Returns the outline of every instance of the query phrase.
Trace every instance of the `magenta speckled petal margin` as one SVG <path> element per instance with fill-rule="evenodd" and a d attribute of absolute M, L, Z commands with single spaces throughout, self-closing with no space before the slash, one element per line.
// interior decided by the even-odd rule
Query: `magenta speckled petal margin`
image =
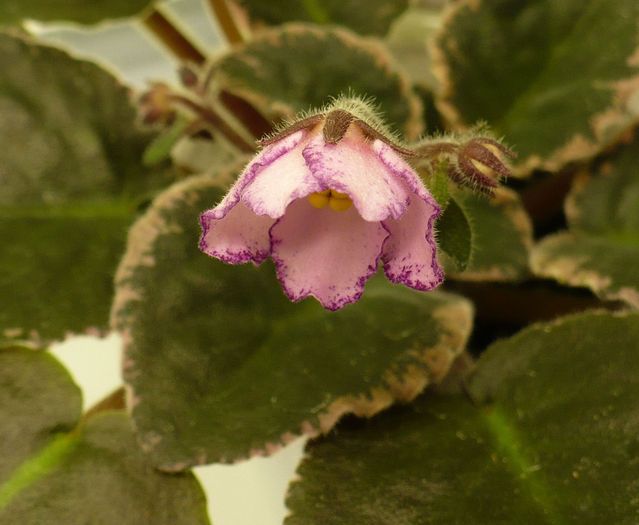
<path fill-rule="evenodd" d="M 238 204 L 245 188 L 252 183 L 262 170 L 271 165 L 278 159 L 295 148 L 305 137 L 307 131 L 301 130 L 292 134 L 280 141 L 267 147 L 256 156 L 247 166 L 221 202 L 216 207 L 202 213 L 199 220 L 202 231 L 199 242 L 199 247 L 202 252 L 231 264 L 239 264 L 250 261 L 259 264 L 268 257 L 271 249 L 255 251 L 248 246 L 244 249 L 230 253 L 216 248 L 207 239 L 217 223 L 226 217 L 233 208 Z M 268 235 L 268 228 L 265 234 Z"/>
<path fill-rule="evenodd" d="M 369 141 L 357 130 L 351 131 L 337 144 L 325 144 L 322 133 L 300 130 L 265 148 L 245 169 L 224 199 L 214 208 L 200 215 L 201 233 L 200 250 L 229 264 L 260 263 L 270 256 L 274 262 L 278 279 L 287 297 L 294 303 L 313 296 L 328 310 L 337 310 L 360 299 L 369 278 L 376 272 L 381 260 L 388 280 L 422 291 L 432 290 L 443 281 L 444 274 L 437 260 L 433 225 L 442 210 L 410 165 L 389 146 L 380 140 Z M 345 212 L 334 212 L 328 209 L 315 210 L 304 198 L 311 193 L 328 189 L 347 193 L 355 205 Z"/>

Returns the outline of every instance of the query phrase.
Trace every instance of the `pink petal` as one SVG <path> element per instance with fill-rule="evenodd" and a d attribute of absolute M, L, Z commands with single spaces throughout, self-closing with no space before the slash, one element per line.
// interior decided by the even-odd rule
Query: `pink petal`
<path fill-rule="evenodd" d="M 258 175 L 294 150 L 304 139 L 306 132 L 301 130 L 263 149 L 247 166 L 221 202 L 214 208 L 202 213 L 200 220 L 202 231 L 199 248 L 209 255 L 231 264 L 238 264 L 252 261 L 258 265 L 270 254 L 270 241 L 268 232 L 274 221 L 272 217 L 256 215 L 249 207 L 239 202 L 245 190 L 254 182 Z M 299 150 L 298 156 L 302 165 L 303 159 Z"/>
<path fill-rule="evenodd" d="M 422 180 L 412 167 L 405 161 L 403 157 L 399 154 L 391 147 L 382 141 L 377 139 L 373 142 L 372 147 L 385 167 L 398 179 L 404 182 L 409 190 L 409 195 L 415 194 L 425 200 L 431 201 L 434 206 L 439 207 L 425 186 Z"/>
<path fill-rule="evenodd" d="M 308 168 L 302 154 L 307 141 L 303 141 L 258 171 L 257 176 L 245 186 L 241 196 L 242 201 L 258 215 L 267 215 L 273 218 L 279 218 L 284 214 L 288 205 L 294 200 L 324 189 Z M 294 134 L 305 133 L 301 131 Z"/>
<path fill-rule="evenodd" d="M 391 219 L 384 221 L 384 226 L 389 230 L 390 234 L 384 245 L 383 256 L 385 274 L 390 281 L 403 284 L 412 288 L 423 291 L 431 290 L 443 281 L 443 272 L 436 259 L 436 244 L 434 240 L 434 222 L 440 213 L 440 208 L 432 197 L 425 199 L 413 194 L 407 212 L 399 220 Z"/>
<path fill-rule="evenodd" d="M 328 208 L 318 209 L 312 207 L 304 198 L 290 205 L 285 215 L 271 228 L 272 256 L 276 266 L 277 274 L 287 296 L 293 301 L 298 301 L 310 296 L 317 298 L 324 307 L 330 310 L 336 310 L 359 299 L 362 294 L 366 281 L 375 273 L 384 240 L 388 234 L 380 223 L 364 221 L 353 207 L 343 212 L 335 212 Z"/>
<path fill-rule="evenodd" d="M 269 230 L 276 220 L 266 216 L 260 216 L 256 214 L 242 203 L 238 203 L 227 211 L 223 218 L 219 219 L 215 218 L 215 210 L 210 210 L 202 214 L 200 219 L 203 231 L 199 244 L 200 250 L 209 255 L 230 264 L 239 264 L 251 261 L 258 264 L 264 261 L 270 254 L 270 245 Z"/>
<path fill-rule="evenodd" d="M 310 169 L 324 187 L 348 194 L 362 217 L 367 221 L 380 221 L 389 217 L 398 218 L 404 213 L 408 204 L 409 196 L 404 183 L 387 167 L 356 125 L 352 125 L 342 140 L 336 144 L 325 144 L 323 137 L 320 133 L 304 148 L 303 154 Z"/>
<path fill-rule="evenodd" d="M 245 168 L 224 198 L 216 207 L 206 212 L 210 220 L 221 219 L 239 202 L 246 188 L 252 183 L 261 172 L 283 156 L 293 150 L 304 138 L 306 133 L 303 129 L 279 141 L 268 146 L 261 151 Z"/>

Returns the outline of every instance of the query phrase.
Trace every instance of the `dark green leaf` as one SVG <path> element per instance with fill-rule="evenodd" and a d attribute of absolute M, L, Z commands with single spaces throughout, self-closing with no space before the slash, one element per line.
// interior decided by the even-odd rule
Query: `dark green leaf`
<path fill-rule="evenodd" d="M 24 39 L 0 34 L 0 107 L 3 117 L 0 123 L 0 180 L 0 237 L 4 241 L 0 254 L 0 296 L 6 298 L 0 311 L 0 328 L 8 335 L 23 337 L 36 335 L 43 339 L 60 338 L 70 331 L 81 331 L 91 327 L 105 329 L 112 290 L 112 274 L 124 245 L 127 226 L 135 215 L 138 204 L 157 179 L 142 170 L 140 159 L 147 141 L 147 136 L 134 128 L 135 113 L 129 102 L 129 92 L 112 77 L 94 64 L 73 59 L 60 50 L 36 45 Z"/>
<path fill-rule="evenodd" d="M 155 525 L 208 525 L 205 499 L 192 474 L 171 476 L 157 472 L 136 444 L 128 416 L 118 412 L 98 414 L 78 424 L 81 413 L 81 393 L 64 368 L 47 352 L 13 347 L 0 350 L 0 501 L 0 522 L 4 525 L 67 525 L 106 524 L 137 525 L 151 523 Z"/>
<path fill-rule="evenodd" d="M 2 437 L 0 441 L 0 508 L 5 489 L 4 485 L 18 466 L 53 440 L 56 434 L 71 430 L 77 423 L 81 414 L 82 404 L 80 391 L 64 368 L 48 353 L 20 348 L 0 348 L 0 433 Z"/>
<path fill-rule="evenodd" d="M 313 22 L 319 24 L 337 24 L 346 26 L 361 34 L 385 34 L 392 20 L 404 11 L 408 4 L 408 0 L 351 0 L 347 2 L 339 0 L 282 0 L 266 2 L 262 0 L 240 0 L 240 4 L 246 8 L 251 17 L 269 24 L 276 25 L 286 22 L 295 21 Z"/>
<path fill-rule="evenodd" d="M 90 1 L 80 0 L 5 0 L 0 5 L 0 25 L 17 24 L 26 18 L 44 21 L 71 21 L 91 24 L 110 18 L 129 17 L 137 14 L 153 1 L 151 0 L 94 0 Z"/>
<path fill-rule="evenodd" d="M 169 475 L 160 473 L 152 466 L 137 445 L 129 420 L 123 412 L 109 412 L 94 416 L 73 433 L 63 435 L 25 465 L 27 469 L 38 469 L 36 479 L 23 480 L 24 470 L 19 471 L 9 483 L 21 484 L 19 491 L 0 499 L 0 521 L 7 525 L 70 525 L 101 524 L 138 525 L 144 524 L 163 525 L 205 525 L 209 523 L 204 495 L 192 474 Z M 46 463 L 43 469 L 38 463 Z"/>
<path fill-rule="evenodd" d="M 473 234 L 471 224 L 465 211 L 455 198 L 451 198 L 448 202 L 445 210 L 437 224 L 438 234 L 437 238 L 439 247 L 452 259 L 458 271 L 462 271 L 466 269 L 471 256 Z"/>
<path fill-rule="evenodd" d="M 616 156 L 594 176 L 583 176 L 578 179 L 566 203 L 566 213 L 571 230 L 544 238 L 534 249 L 531 259 L 532 269 L 537 275 L 554 278 L 560 282 L 574 286 L 587 286 L 604 299 L 620 299 L 639 309 L 639 133 L 630 144 L 623 146 Z"/>
<path fill-rule="evenodd" d="M 447 273 L 451 278 L 469 281 L 515 281 L 524 277 L 529 273 L 528 264 L 528 256 L 533 243 L 531 221 L 517 194 L 511 190 L 502 187 L 497 190 L 494 197 L 489 198 L 469 191 L 457 191 L 455 195 L 462 207 L 472 228 L 472 251 L 469 263 L 465 271 L 460 273 L 457 268 L 451 268 Z"/>
<path fill-rule="evenodd" d="M 443 87 L 439 106 L 455 126 L 463 127 L 485 119 L 496 132 L 503 134 L 509 143 L 514 144 L 521 160 L 517 171 L 526 172 L 533 168 L 557 169 L 568 162 L 591 157 L 620 136 L 639 117 L 639 108 L 633 95 L 639 86 L 639 3 L 635 0 L 530 0 L 466 0 L 459 2 L 451 14 L 439 39 L 439 63 L 437 69 Z"/>
<path fill-rule="evenodd" d="M 465 397 L 423 396 L 409 407 L 391 410 L 369 421 L 340 426 L 334 434 L 307 447 L 306 456 L 298 472 L 300 479 L 292 484 L 287 503 L 292 512 L 286 525 L 380 525 L 390 523 L 412 525 L 525 523 L 529 525 L 599 525 L 603 523 L 634 525 L 639 514 L 639 403 L 639 314 L 588 313 L 529 328 L 512 338 L 495 344 L 483 355 L 467 387 L 476 407 Z"/>
<path fill-rule="evenodd" d="M 290 24 L 259 33 L 249 42 L 210 64 L 207 89 L 225 89 L 246 100 L 271 120 L 293 117 L 297 112 L 322 106 L 341 93 L 373 97 L 392 127 L 406 134 L 408 139 L 414 139 L 422 131 L 421 102 L 413 91 L 406 75 L 397 68 L 394 61 L 381 42 L 363 38 L 344 29 L 319 27 L 311 24 Z"/>
<path fill-rule="evenodd" d="M 369 416 L 398 400 L 411 400 L 429 383 L 439 381 L 463 348 L 471 327 L 472 311 L 467 300 L 441 293 L 420 293 L 386 283 L 385 278 L 370 282 L 361 301 L 338 312 L 326 312 L 313 298 L 296 305 L 284 297 L 271 264 L 238 266 L 225 265 L 197 251 L 199 213 L 215 204 L 223 195 L 212 177 L 191 178 L 164 193 L 131 231 L 128 251 L 118 272 L 113 322 L 125 339 L 124 377 L 132 393 L 132 413 L 141 442 L 162 469 L 177 470 L 199 463 L 233 461 L 252 455 L 270 453 L 295 436 L 328 431 L 345 412 Z"/>
<path fill-rule="evenodd" d="M 440 28 L 442 21 L 442 9 L 438 7 L 429 7 L 413 5 L 394 21 L 385 40 L 390 50 L 399 62 L 406 70 L 413 81 L 428 90 L 436 90 L 437 82 L 433 72 L 430 45 L 436 33 Z"/>

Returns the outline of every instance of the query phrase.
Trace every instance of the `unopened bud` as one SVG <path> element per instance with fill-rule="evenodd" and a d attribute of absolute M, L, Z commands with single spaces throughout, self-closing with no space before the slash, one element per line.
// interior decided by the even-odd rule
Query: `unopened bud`
<path fill-rule="evenodd" d="M 400 144 L 397 136 L 389 130 L 383 122 L 378 112 L 370 100 L 354 97 L 345 97 L 341 96 L 334 100 L 332 104 L 310 114 L 303 115 L 282 127 L 274 133 L 258 141 L 259 145 L 263 147 L 278 141 L 285 137 L 302 129 L 308 129 L 321 124 L 325 143 L 335 145 L 341 141 L 352 126 L 356 126 L 364 136 L 371 140 L 379 140 L 385 143 L 403 156 L 413 156 L 414 152 Z"/>
<path fill-rule="evenodd" d="M 510 175 L 510 171 L 504 159 L 516 157 L 515 153 L 497 141 L 487 137 L 478 137 L 460 143 L 453 138 L 445 141 L 427 141 L 415 147 L 416 153 L 422 158 L 428 160 L 431 166 L 435 166 L 438 161 L 446 161 L 448 176 L 459 185 L 469 187 L 475 190 L 489 195 L 493 194 L 501 179 Z"/>
<path fill-rule="evenodd" d="M 451 177 L 462 185 L 469 186 L 483 193 L 492 194 L 502 178 L 508 177 L 511 173 L 504 158 L 514 158 L 516 154 L 500 143 L 490 138 L 481 137 L 472 139 L 461 145 L 457 154 L 457 162 L 450 165 Z"/>

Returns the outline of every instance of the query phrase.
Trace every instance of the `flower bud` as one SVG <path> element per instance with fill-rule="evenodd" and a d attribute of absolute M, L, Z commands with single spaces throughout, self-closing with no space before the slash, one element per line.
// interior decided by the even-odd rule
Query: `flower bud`
<path fill-rule="evenodd" d="M 326 144 L 338 144 L 344 137 L 353 124 L 370 140 L 380 140 L 405 157 L 414 155 L 413 151 L 402 145 L 397 135 L 389 130 L 383 122 L 370 100 L 354 97 L 339 97 L 330 104 L 318 110 L 302 116 L 296 120 L 287 122 L 272 134 L 259 141 L 258 144 L 263 147 L 274 143 L 298 131 L 311 129 L 321 124 L 323 136 Z"/>
<path fill-rule="evenodd" d="M 432 290 L 443 281 L 443 272 L 437 259 L 437 248 L 434 237 L 434 223 L 442 210 L 418 175 L 402 156 L 411 152 L 399 145 L 367 103 L 361 100 L 340 98 L 330 105 L 300 118 L 260 142 L 264 147 L 248 165 L 221 202 L 201 215 L 202 234 L 199 247 L 203 252 L 228 264 L 260 263 L 268 258 L 272 259 L 284 292 L 293 302 L 314 296 L 326 309 L 337 310 L 360 299 L 367 281 L 381 265 L 389 281 L 421 291 Z"/>
<path fill-rule="evenodd" d="M 483 137 L 472 139 L 461 145 L 457 157 L 457 165 L 453 167 L 452 179 L 461 179 L 461 184 L 469 186 L 483 193 L 492 194 L 502 178 L 510 176 L 510 171 L 504 161 L 504 157 L 513 159 L 516 155 L 509 149 L 493 139 Z"/>
<path fill-rule="evenodd" d="M 489 195 L 493 194 L 495 189 L 503 178 L 508 177 L 511 173 L 505 160 L 517 157 L 514 152 L 496 140 L 486 137 L 477 137 L 461 142 L 453 140 L 441 141 L 429 141 L 415 147 L 416 151 L 420 158 L 429 160 L 431 166 L 442 160 L 446 161 L 448 166 L 447 171 L 450 178 L 459 185 L 469 187 L 476 191 Z"/>

